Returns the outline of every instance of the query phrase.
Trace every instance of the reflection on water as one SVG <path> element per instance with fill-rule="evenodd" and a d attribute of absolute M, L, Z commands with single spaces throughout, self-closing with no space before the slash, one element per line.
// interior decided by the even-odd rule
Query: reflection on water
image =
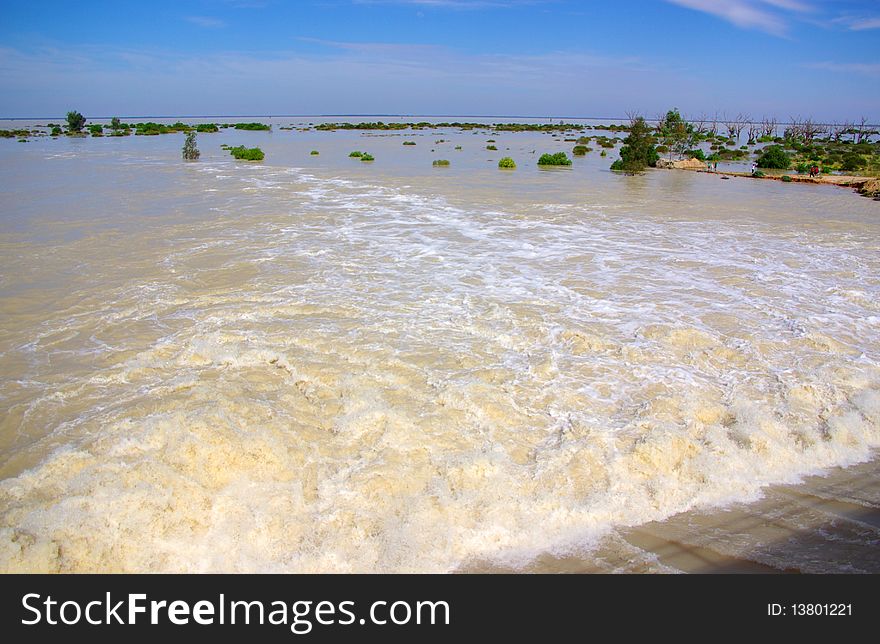
<path fill-rule="evenodd" d="M 875 204 L 832 187 L 768 185 L 672 171 L 623 178 L 604 171 L 608 161 L 594 154 L 565 172 L 539 173 L 529 154 L 568 146 L 541 134 L 495 135 L 500 152 L 518 159 L 516 173 L 497 172 L 481 136 L 447 131 L 440 151 L 432 133 L 407 150 L 399 137 L 279 132 L 200 135 L 201 163 L 179 162 L 181 138 L 45 141 L 0 147 L 4 228 L 0 237 L 0 476 L 0 563 L 10 570 L 445 571 L 479 560 L 510 566 L 574 548 L 601 556 L 614 527 L 640 525 L 690 508 L 756 498 L 763 484 L 793 481 L 820 468 L 867 459 L 880 440 L 880 231 Z M 266 164 L 234 163 L 218 145 L 258 142 L 268 154 Z M 370 165 L 346 158 L 351 149 L 367 149 L 378 158 Z M 452 167 L 437 172 L 430 160 L 452 157 Z M 320 161 L 307 158 L 319 140 Z"/>

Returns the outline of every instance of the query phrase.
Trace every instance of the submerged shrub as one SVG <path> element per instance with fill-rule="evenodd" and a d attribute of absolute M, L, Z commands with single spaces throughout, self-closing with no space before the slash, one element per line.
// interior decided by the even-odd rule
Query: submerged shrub
<path fill-rule="evenodd" d="M 88 129 L 93 136 L 103 136 L 103 126 L 100 124 L 91 124 Z"/>
<path fill-rule="evenodd" d="M 363 156 L 363 153 L 359 151 L 352 151 L 349 155 L 350 158 L 359 158 Z"/>
<path fill-rule="evenodd" d="M 589 150 L 591 149 L 587 147 L 582 145 L 576 145 L 571 152 L 575 156 L 585 156 Z"/>
<path fill-rule="evenodd" d="M 367 153 L 363 153 L 361 157 L 361 161 L 366 162 L 371 162 L 375 160 L 373 156 L 371 154 Z"/>
<path fill-rule="evenodd" d="M 310 155 L 314 156 L 319 155 L 319 151 L 315 150 L 312 150 L 310 153 Z"/>
<path fill-rule="evenodd" d="M 416 142 L 410 141 L 404 141 L 403 144 L 405 146 L 415 146 L 416 144 Z"/>
<path fill-rule="evenodd" d="M 217 125 L 212 123 L 205 123 L 203 124 L 198 124 L 196 127 L 196 131 L 202 133 L 216 133 L 220 131 Z"/>
<path fill-rule="evenodd" d="M 80 132 L 86 124 L 86 118 L 82 114 L 77 111 L 69 111 L 66 116 L 69 132 Z"/>
<path fill-rule="evenodd" d="M 264 159 L 264 152 L 259 148 L 247 148 L 244 146 L 238 146 L 236 147 L 228 148 L 233 157 L 238 160 L 260 161 Z"/>
<path fill-rule="evenodd" d="M 237 130 L 243 130 L 266 131 L 271 130 L 271 126 L 265 124 L 254 122 L 249 123 L 236 123 L 233 127 Z"/>
<path fill-rule="evenodd" d="M 509 157 L 505 157 L 498 161 L 498 167 L 502 169 L 515 169 L 516 165 L 513 159 Z"/>
<path fill-rule="evenodd" d="M 182 155 L 184 160 L 197 160 L 200 156 L 200 152 L 196 145 L 196 133 L 191 131 L 187 133 L 182 150 Z"/>
<path fill-rule="evenodd" d="M 55 124 L 52 128 L 51 133 L 52 136 L 59 136 L 62 134 L 62 130 L 60 126 L 56 125 Z"/>
<path fill-rule="evenodd" d="M 432 164 L 434 166 L 448 166 L 450 165 L 450 161 L 442 159 L 440 160 L 434 160 Z"/>
<path fill-rule="evenodd" d="M 455 147 L 455 150 L 460 150 L 462 149 L 462 145 L 461 147 L 460 145 Z"/>
<path fill-rule="evenodd" d="M 757 170 L 751 175 L 756 178 L 761 178 L 766 176 L 765 173 L 759 170 Z"/>
<path fill-rule="evenodd" d="M 572 162 L 563 151 L 555 154 L 547 154 L 549 153 L 542 154 L 537 163 L 542 166 L 568 166 L 572 165 Z"/>
<path fill-rule="evenodd" d="M 784 182 L 791 182 L 793 181 L 791 177 L 787 175 L 785 175 L 781 177 L 781 181 Z"/>
<path fill-rule="evenodd" d="M 498 148 L 494 145 L 490 145 L 492 144 L 486 146 L 486 149 L 492 151 L 497 151 Z"/>

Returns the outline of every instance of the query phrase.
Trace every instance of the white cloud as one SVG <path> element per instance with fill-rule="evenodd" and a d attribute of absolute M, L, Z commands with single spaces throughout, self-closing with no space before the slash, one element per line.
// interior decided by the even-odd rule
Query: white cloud
<path fill-rule="evenodd" d="M 832 22 L 843 25 L 853 31 L 859 31 L 876 29 L 880 29 L 880 17 L 861 17 L 846 16 L 836 19 Z"/>
<path fill-rule="evenodd" d="M 788 21 L 791 13 L 801 14 L 813 11 L 813 6 L 797 0 L 665 0 L 670 3 L 718 17 L 739 27 L 747 29 L 755 29 L 778 36 L 785 36 L 788 31 Z"/>

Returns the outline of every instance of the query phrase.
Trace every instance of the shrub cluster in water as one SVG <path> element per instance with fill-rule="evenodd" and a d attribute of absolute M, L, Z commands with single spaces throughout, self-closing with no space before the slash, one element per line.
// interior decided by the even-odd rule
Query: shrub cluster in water
<path fill-rule="evenodd" d="M 572 162 L 563 151 L 555 154 L 542 154 L 538 161 L 538 165 L 543 166 L 568 166 L 572 165 Z"/>
<path fill-rule="evenodd" d="M 583 145 L 577 145 L 573 148 L 572 153 L 575 156 L 584 156 L 593 149 Z"/>
<path fill-rule="evenodd" d="M 416 144 L 415 142 L 411 141 L 404 141 L 403 144 L 405 146 L 415 146 Z"/>
<path fill-rule="evenodd" d="M 350 158 L 360 158 L 363 156 L 363 152 L 359 151 L 352 151 L 349 155 Z"/>
<path fill-rule="evenodd" d="M 244 146 L 238 146 L 236 147 L 228 148 L 233 157 L 238 160 L 260 161 L 264 159 L 264 152 L 259 148 L 247 148 Z"/>
<path fill-rule="evenodd" d="M 262 131 L 266 131 L 271 130 L 271 126 L 265 124 L 254 122 L 249 123 L 237 123 L 233 126 L 237 130 L 245 130 Z"/>
<path fill-rule="evenodd" d="M 371 162 L 375 160 L 373 156 L 371 154 L 367 153 L 363 153 L 361 157 L 360 156 L 361 161 L 366 162 Z"/>
<path fill-rule="evenodd" d="M 432 164 L 434 166 L 448 166 L 450 165 L 450 161 L 442 159 L 440 160 L 434 160 Z"/>
<path fill-rule="evenodd" d="M 498 163 L 498 167 L 504 169 L 515 169 L 516 165 L 513 159 L 509 157 L 503 157 Z"/>

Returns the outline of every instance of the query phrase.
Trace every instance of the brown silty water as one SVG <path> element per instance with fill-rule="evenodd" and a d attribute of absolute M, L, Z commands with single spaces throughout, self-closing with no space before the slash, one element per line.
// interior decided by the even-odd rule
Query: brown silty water
<path fill-rule="evenodd" d="M 854 546 L 824 570 L 878 569 L 866 553 L 878 539 L 877 494 L 853 495 L 860 481 L 873 490 L 871 463 L 836 489 L 823 478 L 790 488 L 809 474 L 868 461 L 880 441 L 880 215 L 878 204 L 833 187 L 795 186 L 666 171 L 628 178 L 606 172 L 611 160 L 592 153 L 567 170 L 541 171 L 535 156 L 573 145 L 545 134 L 432 131 L 388 135 L 284 131 L 199 135 L 200 162 L 180 161 L 181 136 L 0 142 L 3 229 L 0 235 L 0 566 L 9 571 L 214 571 L 697 570 L 701 568 L 820 570 L 823 531 L 831 521 Z M 785 542 L 786 529 L 718 528 L 718 507 L 766 518 L 776 510 L 802 508 L 788 524 L 803 539 L 772 551 L 758 546 Z M 219 145 L 260 145 L 268 156 L 261 164 L 234 162 Z M 368 150 L 377 160 L 368 164 L 348 157 L 350 150 Z M 500 156 L 514 157 L 517 171 L 497 170 Z M 452 161 L 447 169 L 430 166 L 438 157 Z"/>

